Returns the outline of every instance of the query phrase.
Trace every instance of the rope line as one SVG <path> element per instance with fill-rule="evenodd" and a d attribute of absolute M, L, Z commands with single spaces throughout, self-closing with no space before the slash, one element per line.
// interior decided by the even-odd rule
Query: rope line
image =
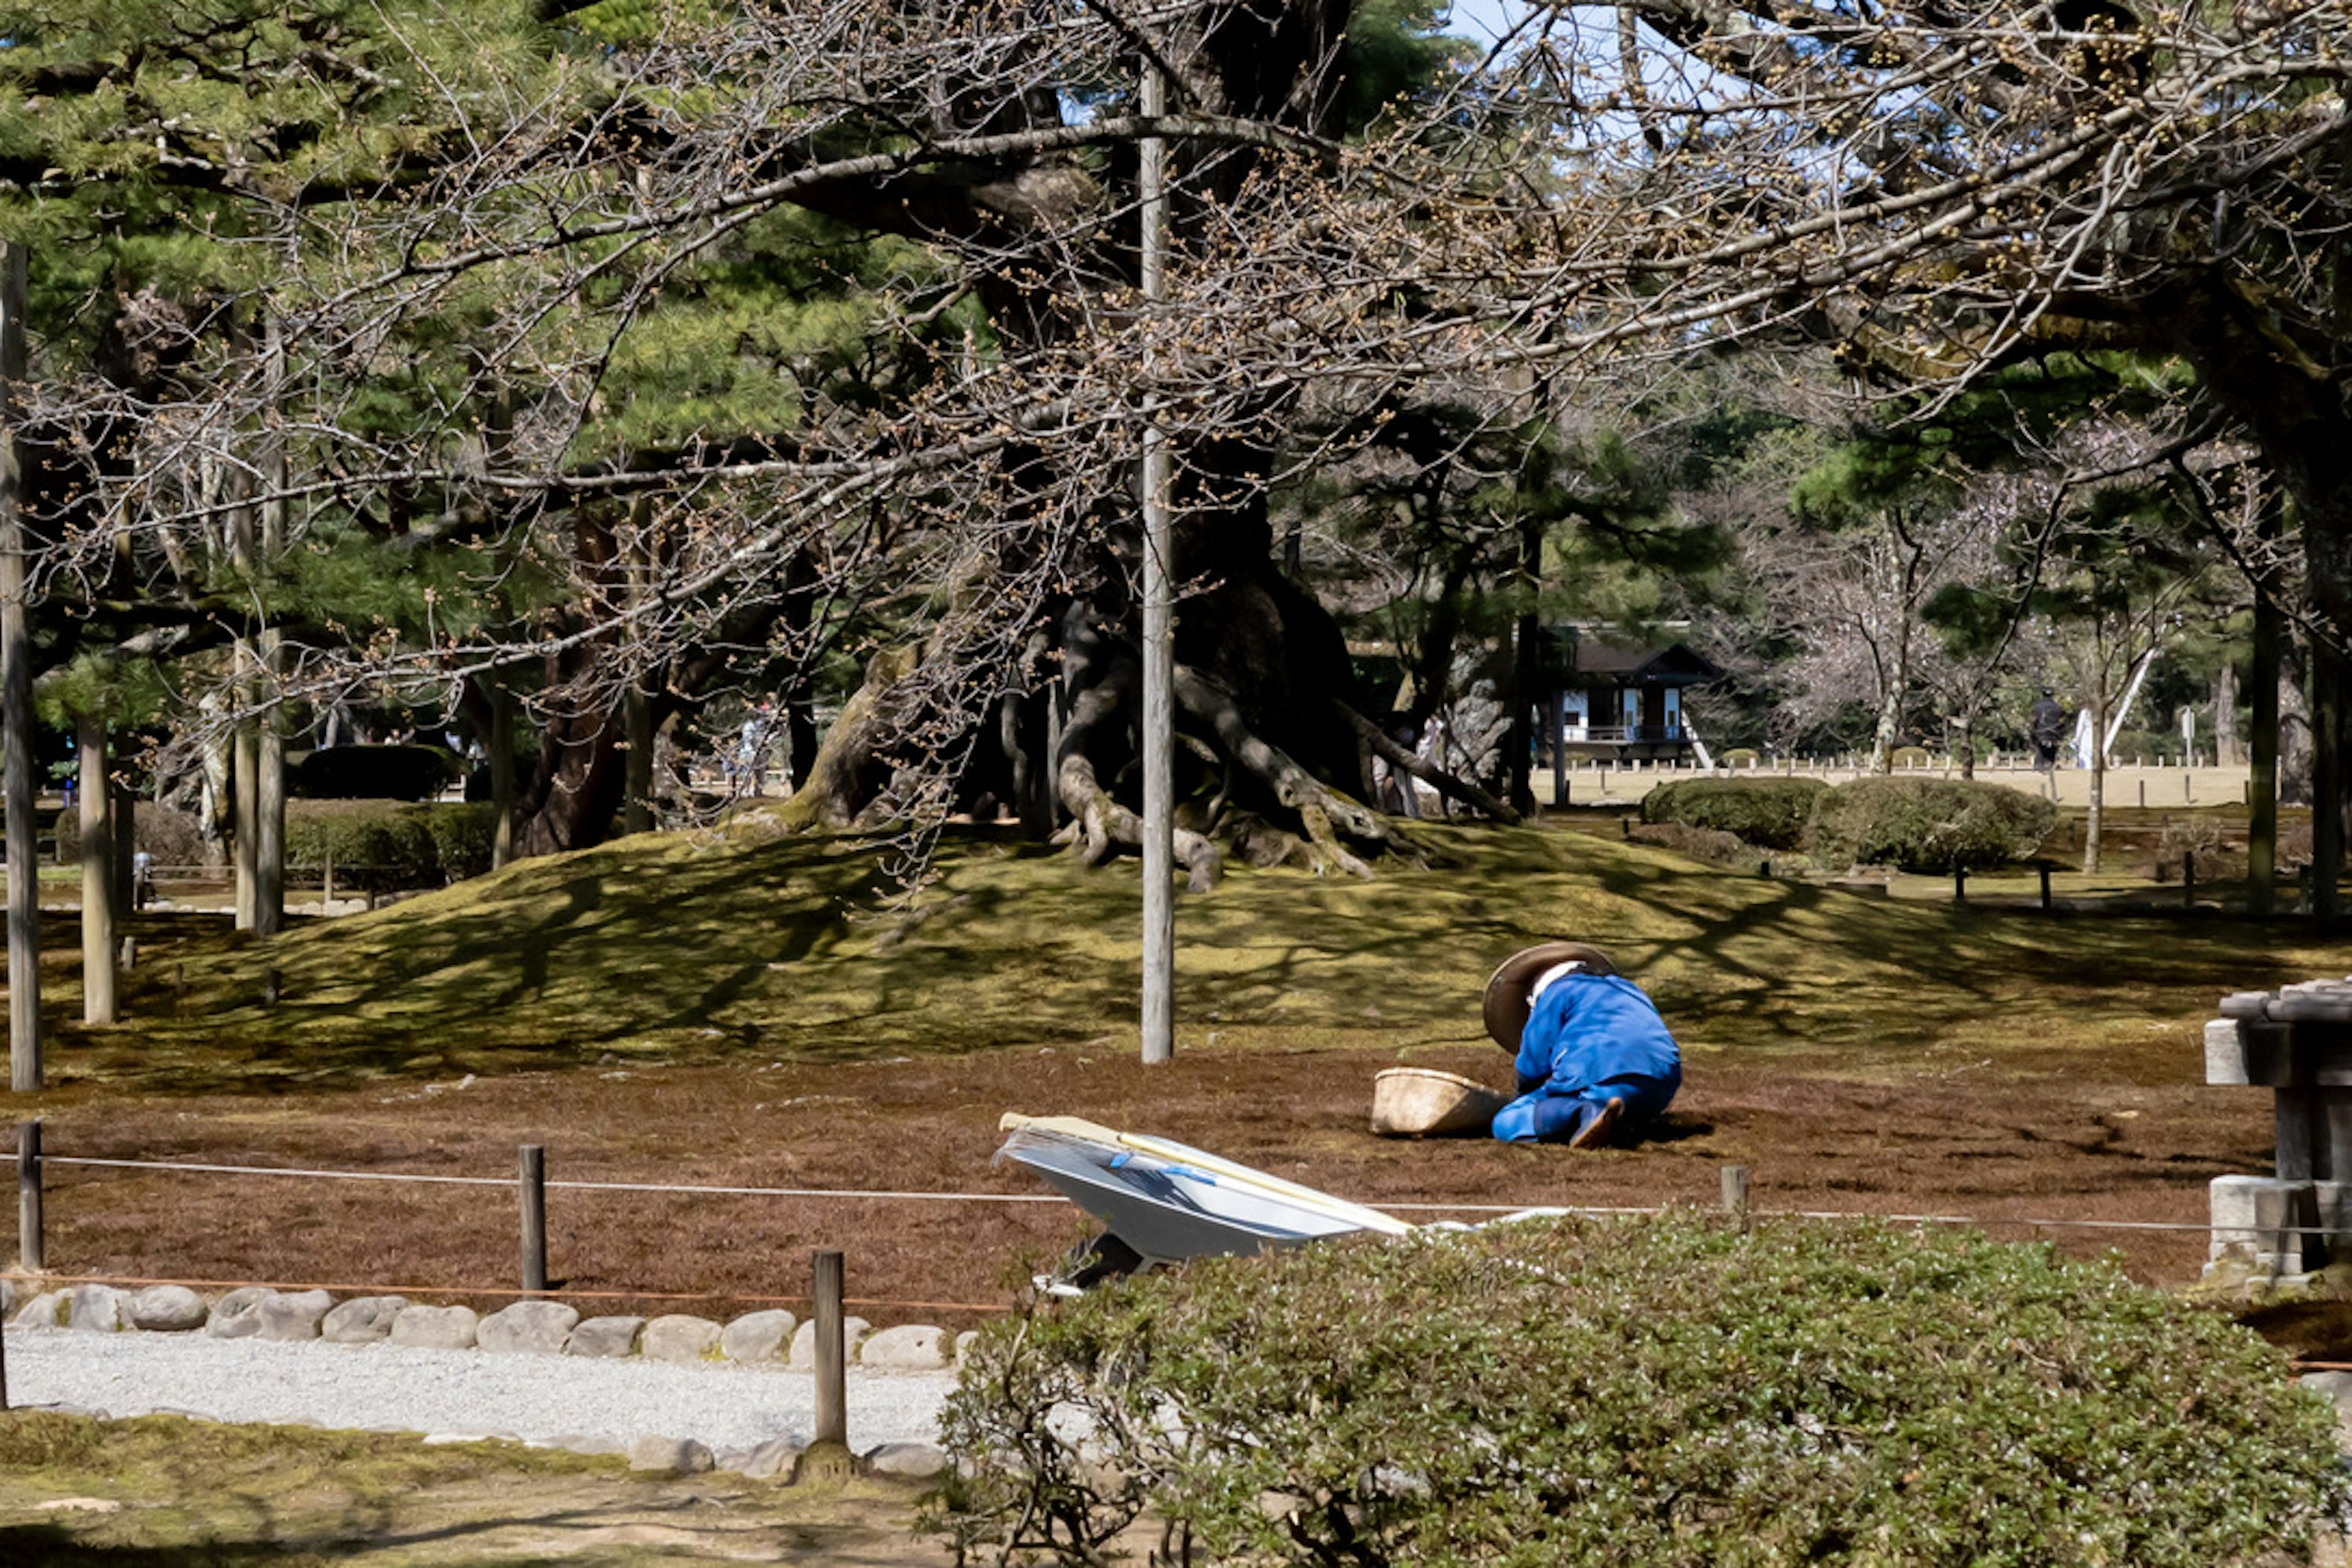
<path fill-rule="evenodd" d="M 1069 1201 L 1058 1194 L 1023 1194 L 987 1192 L 810 1188 L 563 1180 L 545 1181 L 548 1189 L 696 1194 L 1056 1205 Z M 2323 1226 L 2223 1226 L 2211 1223 L 1932 1214 L 1878 1214 L 1853 1211 L 1759 1210 L 1755 1215 L 1821 1220 L 1870 1219 L 1900 1224 L 2025 1226 L 2180 1233 L 2223 1231 L 2322 1237 L 2335 1233 Z M 43 1154 L 45 1164 L 282 1177 L 512 1187 L 515 1178 L 114 1159 Z M 1367 1204 L 1392 1213 L 1515 1214 L 1547 1205 L 1457 1202 Z M 1559 1205 L 1561 1212 L 1591 1215 L 1638 1215 L 1663 1213 L 1661 1206 Z"/>
<path fill-rule="evenodd" d="M 550 1189 L 641 1192 L 698 1194 L 1034 1204 L 1055 1204 L 1066 1201 L 1056 1195 L 1014 1194 L 992 1193 L 771 1187 L 555 1180 L 542 1184 Z M 516 1179 L 481 1176 L 344 1171 L 316 1168 L 271 1167 L 42 1155 L 43 1163 L 130 1169 L 143 1169 L 251 1175 L 513 1187 Z"/>

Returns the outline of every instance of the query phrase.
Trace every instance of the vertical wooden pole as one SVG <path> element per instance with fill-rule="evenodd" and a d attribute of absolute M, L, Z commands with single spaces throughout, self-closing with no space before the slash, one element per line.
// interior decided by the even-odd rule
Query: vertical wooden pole
<path fill-rule="evenodd" d="M 2045 913 L 2053 908 L 2052 892 L 2052 869 L 2045 862 L 2038 867 L 2039 879 L 2040 907 Z"/>
<path fill-rule="evenodd" d="M 28 254 L 22 242 L 0 242 L 0 406 L 8 422 L 0 431 L 0 797 L 5 797 L 8 907 L 6 934 L 12 1090 L 36 1092 L 44 1085 L 39 1001 L 39 919 L 30 644 L 27 616 L 27 550 L 21 520 L 22 459 L 14 433 L 19 385 L 26 371 L 25 324 L 28 282 Z"/>
<path fill-rule="evenodd" d="M 1722 1206 L 1726 1214 L 1737 1219 L 1744 1232 L 1748 1229 L 1750 1219 L 1749 1195 L 1750 1186 L 1748 1168 L 1743 1165 L 1727 1165 L 1721 1168 L 1720 1176 Z"/>
<path fill-rule="evenodd" d="M 16 1159 L 18 1194 L 19 1263 L 27 1270 L 37 1272 L 45 1268 L 41 1121 L 34 1119 L 18 1122 Z"/>
<path fill-rule="evenodd" d="M 547 1288 L 545 1202 L 545 1168 L 543 1145 L 520 1145 L 519 1192 L 520 1224 L 520 1271 L 522 1289 L 541 1292 Z"/>
<path fill-rule="evenodd" d="M 2196 874 L 2193 850 L 2184 850 L 2183 859 L 2184 889 L 2183 903 L 2185 908 L 2193 908 L 2195 904 Z"/>
<path fill-rule="evenodd" d="M 1143 643 L 1141 755 L 1143 775 L 1141 1058 L 1146 1064 L 1166 1063 L 1173 1055 L 1172 647 L 1173 637 L 1172 530 L 1170 515 L 1171 454 L 1154 399 L 1147 391 L 1142 454 L 1141 631 Z M 1153 134 L 1140 144 L 1140 283 L 1148 309 L 1166 296 L 1167 221 L 1164 140 Z M 1140 108 L 1145 118 L 1155 119 L 1165 112 L 1165 84 L 1156 62 L 1143 68 Z"/>
<path fill-rule="evenodd" d="M 114 799 L 109 777 L 106 720 L 90 711 L 75 714 L 79 766 L 79 817 L 81 870 L 80 925 L 84 1024 L 111 1025 L 117 1017 L 117 948 L 114 927 L 114 837 L 110 815 Z"/>
<path fill-rule="evenodd" d="M 845 1330 L 844 1325 L 845 1256 L 838 1250 L 818 1250 L 814 1256 L 814 1442 L 846 1445 Z"/>

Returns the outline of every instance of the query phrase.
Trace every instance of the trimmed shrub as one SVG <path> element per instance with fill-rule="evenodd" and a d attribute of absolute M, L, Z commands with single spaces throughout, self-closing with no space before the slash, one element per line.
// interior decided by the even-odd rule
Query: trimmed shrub
<path fill-rule="evenodd" d="M 1720 760 L 1722 765 L 1727 769 L 1748 769 L 1757 766 L 1759 761 L 1759 752 L 1752 748 L 1735 748 L 1722 753 Z"/>
<path fill-rule="evenodd" d="M 1793 851 L 1801 847 L 1818 795 L 1828 786 L 1822 779 L 1767 776 L 1751 778 L 1696 779 L 1668 782 L 1651 790 L 1641 804 L 1644 822 L 1675 824 L 1730 834 L 1761 847 Z"/>
<path fill-rule="evenodd" d="M 133 851 L 149 853 L 159 866 L 184 866 L 205 864 L 210 857 L 196 815 L 141 799 L 133 804 Z M 61 859 L 76 859 L 79 854 L 79 818 L 78 807 L 61 812 L 54 822 L 58 853 Z"/>
<path fill-rule="evenodd" d="M 399 804 L 371 801 L 303 801 L 289 802 L 286 833 L 288 868 L 320 875 L 331 865 L 339 886 L 381 889 L 436 886 L 488 870 L 493 813 L 488 806 L 456 803 Z"/>
<path fill-rule="evenodd" d="M 1102 1546 L 1149 1510 L 1165 1528 L 1169 1561 L 1454 1564 L 1501 1563 L 1656 1565 L 1885 1563 L 2194 1568 L 2307 1558 L 2315 1531 L 2348 1500 L 2326 1402 L 2289 1382 L 2283 1354 L 2222 1316 L 2129 1282 L 2112 1263 L 2067 1263 L 2042 1245 L 1997 1244 L 1969 1233 L 1764 1218 L 1750 1234 L 1710 1215 L 1547 1219 L 1399 1239 L 1351 1238 L 1240 1260 L 1204 1260 L 991 1321 L 971 1349 L 940 1426 L 953 1467 L 923 1521 L 968 1557 L 1097 1562 Z"/>
<path fill-rule="evenodd" d="M 1674 823 L 1656 823 L 1631 827 L 1627 837 L 1633 841 L 1666 848 L 1701 861 L 1753 870 L 1758 867 L 1759 847 L 1731 833 Z"/>
<path fill-rule="evenodd" d="M 460 776 L 454 756 L 442 748 L 422 744 L 340 745 L 309 752 L 289 770 L 288 794 L 298 798 L 345 800 L 349 799 L 430 800 Z"/>
<path fill-rule="evenodd" d="M 1827 789 L 1816 797 L 1808 840 L 1816 861 L 1836 869 L 1856 864 L 1890 864 L 1907 871 L 1935 873 L 2001 866 L 2032 856 L 2058 819 L 2054 803 L 2004 786 L 1969 781 L 1911 777 L 1877 777 L 1858 780 Z"/>
<path fill-rule="evenodd" d="M 1890 765 L 1896 769 L 1923 769 L 1930 765 L 1932 760 L 1929 752 L 1924 748 L 1914 746 L 1906 746 L 1894 749 L 1889 755 Z"/>

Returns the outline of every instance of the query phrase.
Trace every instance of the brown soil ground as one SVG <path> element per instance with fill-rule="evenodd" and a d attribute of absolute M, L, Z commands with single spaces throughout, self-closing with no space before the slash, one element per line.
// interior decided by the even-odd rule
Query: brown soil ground
<path fill-rule="evenodd" d="M 2270 1148 L 2266 1093 L 2204 1087 L 2198 1041 L 2167 1021 L 2137 1050 L 2005 1051 L 1999 1061 L 1932 1048 L 1901 1072 L 1780 1049 L 1753 1060 L 1726 1050 L 1692 1058 L 1676 1107 L 1648 1142 L 1597 1153 L 1498 1145 L 1482 1139 L 1399 1142 L 1367 1132 L 1370 1082 L 1394 1049 L 1190 1051 L 1163 1068 L 1064 1047 L 857 1064 L 645 1067 L 266 1094 L 159 1095 L 69 1087 L 45 1094 L 48 1266 L 65 1275 L 309 1284 L 493 1304 L 517 1283 L 516 1203 L 503 1188 L 134 1171 L 66 1163 L 72 1158 L 129 1158 L 504 1177 L 524 1142 L 545 1145 L 550 1180 L 1041 1196 L 1048 1190 L 1016 1166 L 992 1167 L 1001 1111 L 1070 1114 L 1180 1140 L 1339 1194 L 1437 1219 L 1415 1205 L 1624 1205 L 1717 1202 L 1721 1166 L 1748 1166 L 1758 1208 L 1969 1217 L 1997 1236 L 2044 1235 L 2072 1252 L 2118 1251 L 2137 1278 L 2186 1285 L 2203 1260 L 2204 1184 L 2214 1175 L 2265 1169 Z M 583 1306 L 730 1313 L 804 1292 L 814 1248 L 845 1252 L 854 1310 L 876 1321 L 966 1323 L 1003 1307 L 1033 1268 L 1080 1236 L 1083 1217 L 1068 1205 L 956 1199 L 730 1196 L 557 1189 L 548 1197 L 552 1288 Z M 1467 1045 L 1415 1054 L 1414 1061 L 1502 1082 L 1509 1066 L 1496 1049 Z"/>

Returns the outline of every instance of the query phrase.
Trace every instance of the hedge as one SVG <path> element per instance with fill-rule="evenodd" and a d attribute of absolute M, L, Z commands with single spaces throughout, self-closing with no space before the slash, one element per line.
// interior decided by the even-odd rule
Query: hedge
<path fill-rule="evenodd" d="M 446 803 L 401 804 L 373 801 L 304 801 L 289 802 L 286 830 L 288 868 L 322 874 L 331 864 L 338 885 L 380 889 L 434 886 L 484 873 L 489 868 L 495 811 L 487 805 Z"/>
<path fill-rule="evenodd" d="M 1822 780 L 1810 778 L 1769 775 L 1750 778 L 1696 779 L 1669 782 L 1654 787 L 1643 798 L 1642 813 L 1644 822 L 1675 824 L 1730 834 L 1760 847 L 1792 851 L 1801 847 L 1817 797 L 1828 785 Z"/>
<path fill-rule="evenodd" d="M 2057 806 L 2044 798 L 2001 785 L 1938 778 L 1880 777 L 1857 780 L 1827 789 L 1815 800 L 1808 842 L 1815 861 L 1836 869 L 1858 864 L 1890 864 L 1906 871 L 1936 873 L 1995 867 L 2032 857 L 2058 818 Z"/>
<path fill-rule="evenodd" d="M 2308 1559 L 2315 1531 L 2351 1500 L 2326 1401 L 2290 1382 L 2283 1354 L 2219 1314 L 2129 1282 L 2110 1262 L 2066 1262 L 2043 1245 L 1998 1244 L 1969 1232 L 1761 1217 L 1750 1234 L 1713 1215 L 1538 1219 L 1399 1239 L 1349 1238 L 1248 1259 L 1205 1260 L 1059 1302 L 1040 1301 L 982 1328 L 941 1416 L 942 1441 L 955 1464 L 923 1519 L 967 1560 L 1097 1562 L 1106 1543 L 1149 1511 L 1161 1524 L 1167 1561 L 1266 1563 L 1773 1565 L 1814 1563 L 2193 1568 Z"/>
<path fill-rule="evenodd" d="M 205 863 L 210 855 L 196 815 L 142 799 L 133 803 L 133 852 L 147 852 L 158 865 L 184 866 Z M 65 861 L 79 858 L 80 844 L 79 807 L 61 812 L 54 821 L 58 857 Z"/>

